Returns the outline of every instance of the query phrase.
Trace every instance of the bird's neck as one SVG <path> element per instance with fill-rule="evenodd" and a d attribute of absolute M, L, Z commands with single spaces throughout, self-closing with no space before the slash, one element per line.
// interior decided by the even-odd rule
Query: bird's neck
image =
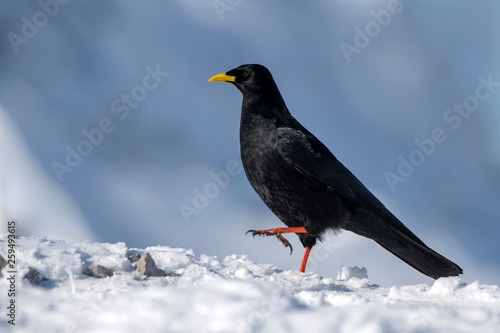
<path fill-rule="evenodd" d="M 244 95 L 242 105 L 242 121 L 246 121 L 251 123 L 253 118 L 257 117 L 272 120 L 276 119 L 277 124 L 287 125 L 290 121 L 294 120 L 289 111 L 279 91 L 278 92 Z"/>

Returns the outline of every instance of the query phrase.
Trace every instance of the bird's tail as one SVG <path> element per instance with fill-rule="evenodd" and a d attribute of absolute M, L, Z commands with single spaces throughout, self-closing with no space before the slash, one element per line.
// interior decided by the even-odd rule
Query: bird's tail
<path fill-rule="evenodd" d="M 373 230 L 367 234 L 363 234 L 366 230 L 355 228 L 358 230 L 349 229 L 356 233 L 374 240 L 387 250 L 420 272 L 432 278 L 436 279 L 442 277 L 457 276 L 464 272 L 459 266 L 433 250 L 427 246 L 410 231 L 410 235 L 406 235 L 403 232 L 391 227 L 385 226 L 384 232 L 374 237 Z"/>
<path fill-rule="evenodd" d="M 428 276 L 435 279 L 442 277 L 457 276 L 463 273 L 463 270 L 456 264 L 433 250 L 424 244 L 417 243 L 403 234 L 396 230 L 393 230 L 397 236 L 397 244 L 395 245 L 393 241 L 377 240 L 377 243 L 415 269 Z"/>

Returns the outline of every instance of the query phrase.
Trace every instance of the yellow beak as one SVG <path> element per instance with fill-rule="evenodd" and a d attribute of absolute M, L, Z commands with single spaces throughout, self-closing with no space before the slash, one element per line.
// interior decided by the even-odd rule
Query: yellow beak
<path fill-rule="evenodd" d="M 208 81 L 222 81 L 231 82 L 235 82 L 236 78 L 235 76 L 226 75 L 226 73 L 219 73 L 209 78 Z"/>

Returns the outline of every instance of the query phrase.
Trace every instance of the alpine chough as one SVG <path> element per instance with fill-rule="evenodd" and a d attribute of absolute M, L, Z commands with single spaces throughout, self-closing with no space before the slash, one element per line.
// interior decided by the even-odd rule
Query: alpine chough
<path fill-rule="evenodd" d="M 457 276 L 463 272 L 460 267 L 428 247 L 381 203 L 320 141 L 291 115 L 270 72 L 266 67 L 256 64 L 249 64 L 240 66 L 229 71 L 212 76 L 208 81 L 225 81 L 234 84 L 243 94 L 240 128 L 240 144 L 242 161 L 246 175 L 251 185 L 270 210 L 287 226 L 264 230 L 249 230 L 254 235 L 275 235 L 286 246 L 292 247 L 281 234 L 296 233 L 306 250 L 299 270 L 304 273 L 310 251 L 326 230 L 330 229 L 335 230 L 344 229 L 373 240 L 390 252 L 420 272 L 435 279 L 440 277 Z"/>

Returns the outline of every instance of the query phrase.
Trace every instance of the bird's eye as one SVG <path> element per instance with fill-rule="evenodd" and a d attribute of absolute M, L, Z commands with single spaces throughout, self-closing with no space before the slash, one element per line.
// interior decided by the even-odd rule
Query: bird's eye
<path fill-rule="evenodd" d="M 242 74 L 244 78 L 247 78 L 250 74 L 250 72 L 248 70 L 244 70 Z"/>

